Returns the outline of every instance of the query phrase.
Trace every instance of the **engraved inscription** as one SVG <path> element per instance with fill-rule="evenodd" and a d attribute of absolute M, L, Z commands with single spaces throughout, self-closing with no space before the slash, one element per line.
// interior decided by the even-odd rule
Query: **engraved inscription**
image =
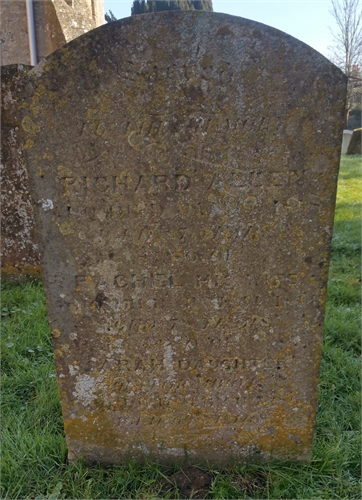
<path fill-rule="evenodd" d="M 119 175 L 95 177 L 70 175 L 63 174 L 59 176 L 62 183 L 65 197 L 79 196 L 84 198 L 90 195 L 99 193 L 116 197 L 123 194 L 155 194 L 170 191 L 185 192 L 198 186 L 208 190 L 215 190 L 235 192 L 239 189 L 263 186 L 268 189 L 279 186 L 286 187 L 295 182 L 302 183 L 304 174 L 291 171 L 242 171 L 244 170 L 225 172 L 225 167 L 215 165 L 221 172 L 210 174 L 197 174 L 190 175 L 185 173 L 175 174 L 143 174 L 135 175 L 123 170 Z"/>

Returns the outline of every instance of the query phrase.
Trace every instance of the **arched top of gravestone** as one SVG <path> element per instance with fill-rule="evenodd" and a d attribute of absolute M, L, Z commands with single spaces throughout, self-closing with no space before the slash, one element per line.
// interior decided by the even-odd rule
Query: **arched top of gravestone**
<path fill-rule="evenodd" d="M 268 121 L 276 119 L 284 127 L 279 132 L 293 138 L 293 141 L 318 143 L 322 137 L 311 132 L 307 127 L 318 117 L 318 133 L 326 137 L 327 143 L 335 137 L 329 138 L 331 119 L 323 119 L 323 110 L 344 99 L 345 75 L 326 58 L 305 44 L 278 30 L 257 22 L 224 14 L 200 12 L 166 12 L 135 16 L 105 25 L 74 40 L 47 57 L 30 72 L 25 87 L 24 98 L 32 102 L 31 113 L 23 124 L 34 132 L 52 130 L 52 141 L 73 139 L 90 127 L 97 143 L 95 149 L 125 151 L 106 123 L 105 117 L 121 111 L 118 126 L 122 121 L 127 145 L 139 156 L 154 160 L 155 150 L 173 150 L 176 157 L 182 154 L 177 145 L 189 134 L 198 129 L 202 143 L 213 142 L 212 121 L 216 116 L 230 130 L 243 126 L 245 140 L 253 143 L 265 139 L 271 129 L 266 125 Z M 157 145 L 150 138 L 161 120 L 167 132 L 167 141 Z M 302 160 L 285 151 L 289 168 L 295 168 Z M 48 106 L 57 110 L 57 121 L 45 111 Z M 260 164 L 269 160 L 269 153 L 265 149 L 266 158 L 258 157 Z M 152 123 L 139 126 L 146 115 Z M 41 99 L 41 109 L 36 103 Z M 336 159 L 339 153 L 333 149 Z"/>
<path fill-rule="evenodd" d="M 326 72 L 334 77 L 343 79 L 343 73 L 324 56 L 303 42 L 277 29 L 258 22 L 235 16 L 210 12 L 186 12 L 172 11 L 145 14 L 122 19 L 116 22 L 106 24 L 83 35 L 65 45 L 40 62 L 29 76 L 35 78 L 41 77 L 53 82 L 53 90 L 60 89 L 73 83 L 65 78 L 59 78 L 56 83 L 54 74 L 58 71 L 64 75 L 78 65 L 79 72 L 84 79 L 84 89 L 89 90 L 96 87 L 97 81 L 105 68 L 113 69 L 115 64 L 118 69 L 130 53 L 140 61 L 151 56 L 162 57 L 167 61 L 175 63 L 179 57 L 193 57 L 200 68 L 212 68 L 211 58 L 204 57 L 207 49 L 211 51 L 214 57 L 221 57 L 235 64 L 234 70 L 246 64 L 256 68 L 280 70 L 284 72 L 286 68 L 293 68 L 298 75 L 300 85 L 307 76 L 306 71 L 326 76 Z M 81 63 L 85 61 L 93 62 L 86 72 Z M 122 58 L 116 62 L 113 57 Z M 96 60 L 98 72 L 94 66 Z"/>

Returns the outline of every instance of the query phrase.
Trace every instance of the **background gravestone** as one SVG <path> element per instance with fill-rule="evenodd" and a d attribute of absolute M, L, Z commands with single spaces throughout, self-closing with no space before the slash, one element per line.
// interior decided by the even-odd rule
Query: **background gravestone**
<path fill-rule="evenodd" d="M 32 67 L 20 65 L 1 66 L 1 277 L 9 279 L 23 279 L 27 277 L 40 277 L 39 251 L 36 241 L 33 211 L 31 203 L 28 185 L 28 178 L 22 149 L 17 87 L 19 82 Z"/>
<path fill-rule="evenodd" d="M 350 141 L 347 150 L 346 154 L 350 155 L 357 154 L 362 154 L 362 139 L 361 141 L 362 135 L 362 128 L 360 128 L 354 130 Z"/>
<path fill-rule="evenodd" d="M 173 12 L 138 16 L 112 23 L 81 37 L 56 52 L 30 72 L 24 92 L 22 124 L 37 216 L 48 305 L 70 460 L 82 455 L 87 461 L 116 462 L 131 456 L 152 456 L 165 461 L 187 457 L 193 464 L 208 460 L 219 463 L 252 456 L 310 458 L 315 417 L 330 244 L 342 132 L 346 80 L 343 74 L 323 56 L 286 34 L 255 22 L 223 14 Z"/>
<path fill-rule="evenodd" d="M 343 136 L 342 141 L 341 154 L 346 154 L 347 150 L 353 134 L 353 131 L 351 130 L 343 130 Z"/>

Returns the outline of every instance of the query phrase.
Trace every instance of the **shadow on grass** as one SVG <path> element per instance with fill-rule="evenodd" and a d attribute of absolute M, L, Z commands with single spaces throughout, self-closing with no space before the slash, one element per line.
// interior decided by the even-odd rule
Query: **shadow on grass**
<path fill-rule="evenodd" d="M 346 213 L 351 214 L 350 218 L 352 219 L 354 218 L 359 219 L 360 217 L 362 207 L 362 203 L 357 203 L 359 202 L 352 203 L 338 202 L 338 204 L 336 210 L 336 214 Z"/>

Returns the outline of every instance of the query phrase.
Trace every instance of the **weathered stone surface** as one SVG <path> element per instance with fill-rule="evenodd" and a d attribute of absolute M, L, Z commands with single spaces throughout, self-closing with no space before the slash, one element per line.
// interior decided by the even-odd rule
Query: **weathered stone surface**
<path fill-rule="evenodd" d="M 1 277 L 15 279 L 22 279 L 28 277 L 39 277 L 40 273 L 39 253 L 35 233 L 33 212 L 29 193 L 27 172 L 25 166 L 20 135 L 20 120 L 19 116 L 17 88 L 18 83 L 32 67 L 22 65 L 14 65 L 1 67 L 1 202 Z"/>
<path fill-rule="evenodd" d="M 360 128 L 354 130 L 350 141 L 347 150 L 347 155 L 362 154 L 362 142 L 361 137 L 362 139 L 362 128 Z"/>
<path fill-rule="evenodd" d="M 137 16 L 104 26 L 70 43 L 29 73 L 24 95 L 23 125 L 43 259 L 43 268 L 70 459 L 82 455 L 87 461 L 116 462 L 131 456 L 151 456 L 167 461 L 187 456 L 192 463 L 246 458 L 252 455 L 305 458 L 310 457 L 315 417 L 330 244 L 343 122 L 345 77 L 335 66 L 308 46 L 279 31 L 252 21 L 221 14 L 172 12 Z"/>
<path fill-rule="evenodd" d="M 33 0 L 34 20 L 38 60 L 42 59 L 66 43 L 90 30 L 104 24 L 104 0 Z M 26 5 L 26 0 L 0 0 L 0 23 L 1 51 L 0 55 L 1 65 L 24 64 L 30 64 L 30 58 Z"/>

